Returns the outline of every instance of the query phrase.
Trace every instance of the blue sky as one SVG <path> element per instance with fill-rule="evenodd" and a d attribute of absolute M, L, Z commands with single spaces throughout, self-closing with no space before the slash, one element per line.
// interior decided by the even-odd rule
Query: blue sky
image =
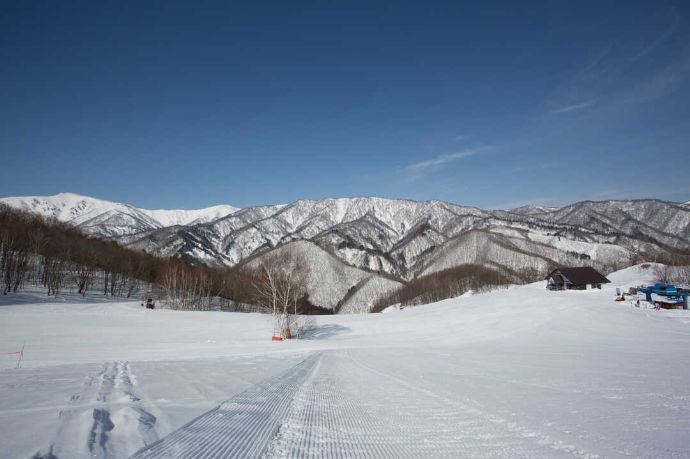
<path fill-rule="evenodd" d="M 686 2 L 399 2 L 57 2 L 7 1 L 0 11 L 0 196 L 47 194 L 69 191 L 151 208 L 194 208 L 223 203 L 241 206 L 288 202 L 298 199 L 374 195 L 394 198 L 437 199 L 489 208 L 529 204 L 562 205 L 573 201 L 653 197 L 682 202 L 690 199 L 690 5 Z"/>

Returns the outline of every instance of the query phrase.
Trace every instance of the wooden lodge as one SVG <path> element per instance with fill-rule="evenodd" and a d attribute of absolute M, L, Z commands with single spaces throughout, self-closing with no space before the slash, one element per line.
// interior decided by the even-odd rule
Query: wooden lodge
<path fill-rule="evenodd" d="M 602 284 L 611 282 L 608 279 L 592 267 L 574 267 L 570 268 L 562 267 L 554 270 L 546 276 L 547 284 L 547 289 L 552 290 L 585 290 L 588 288 L 594 288 L 601 289 Z"/>

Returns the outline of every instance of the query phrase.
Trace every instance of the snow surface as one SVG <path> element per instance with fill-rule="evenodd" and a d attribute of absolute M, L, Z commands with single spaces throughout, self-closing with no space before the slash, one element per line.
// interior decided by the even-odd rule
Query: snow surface
<path fill-rule="evenodd" d="M 126 457 L 139 451 L 135 457 L 377 457 L 686 457 L 690 456 L 690 318 L 688 311 L 657 311 L 614 302 L 615 288 L 650 282 L 652 269 L 637 267 L 610 274 L 611 283 L 601 290 L 548 292 L 543 282 L 378 314 L 320 316 L 305 340 L 270 342 L 271 324 L 266 316 L 255 314 L 145 310 L 135 303 L 69 297 L 60 302 L 48 302 L 23 294 L 24 304 L 14 304 L 11 296 L 0 299 L 0 352 L 13 352 L 27 340 L 23 368 L 14 370 L 15 356 L 0 356 L 0 457 Z"/>
<path fill-rule="evenodd" d="M 664 265 L 657 263 L 643 263 L 617 271 L 608 275 L 607 278 L 617 287 L 625 288 L 630 287 L 636 287 L 642 285 L 648 285 L 655 282 L 655 269 Z"/>

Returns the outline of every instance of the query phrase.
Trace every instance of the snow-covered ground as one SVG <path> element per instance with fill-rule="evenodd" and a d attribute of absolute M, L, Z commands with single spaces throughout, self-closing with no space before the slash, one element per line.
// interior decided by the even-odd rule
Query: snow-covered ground
<path fill-rule="evenodd" d="M 656 311 L 613 301 L 615 290 L 652 281 L 651 269 L 631 268 L 609 276 L 613 282 L 600 291 L 548 292 L 542 283 L 479 294 L 384 314 L 321 316 L 307 340 L 270 342 L 271 323 L 263 315 L 214 312 L 200 313 L 142 309 L 138 304 L 71 297 L 56 303 L 25 294 L 23 304 L 9 304 L 7 298 L 0 299 L 0 352 L 15 352 L 27 340 L 22 368 L 15 370 L 15 355 L 0 355 L 0 457 L 127 457 L 138 451 L 137 457 L 251 457 L 255 456 L 386 457 L 689 457 L 690 449 L 690 314 L 686 311 Z"/>

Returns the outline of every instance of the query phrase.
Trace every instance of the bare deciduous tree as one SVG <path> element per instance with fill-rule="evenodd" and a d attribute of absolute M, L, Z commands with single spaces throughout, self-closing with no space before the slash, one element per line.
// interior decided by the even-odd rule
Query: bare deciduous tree
<path fill-rule="evenodd" d="M 300 298 L 304 296 L 306 292 L 307 267 L 303 258 L 293 249 L 288 247 L 276 252 L 272 253 L 263 258 L 255 270 L 254 281 L 254 286 L 257 304 L 273 316 L 273 335 L 285 338 L 289 338 L 300 333 L 298 325 L 297 304 Z"/>
<path fill-rule="evenodd" d="M 213 283 L 211 277 L 207 271 L 201 268 L 195 268 L 187 265 L 181 261 L 177 260 L 170 260 L 166 268 L 163 273 L 162 279 L 160 284 L 165 296 L 165 300 L 171 309 L 191 310 L 210 310 L 211 300 L 213 296 Z"/>

